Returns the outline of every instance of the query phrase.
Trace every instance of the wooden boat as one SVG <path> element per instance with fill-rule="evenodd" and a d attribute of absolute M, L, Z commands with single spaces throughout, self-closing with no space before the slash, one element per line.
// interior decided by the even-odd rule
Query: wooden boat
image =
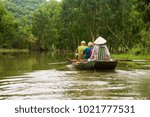
<path fill-rule="evenodd" d="M 80 70 L 114 70 L 118 62 L 119 61 L 90 61 L 86 62 L 72 62 L 72 65 L 76 68 Z"/>

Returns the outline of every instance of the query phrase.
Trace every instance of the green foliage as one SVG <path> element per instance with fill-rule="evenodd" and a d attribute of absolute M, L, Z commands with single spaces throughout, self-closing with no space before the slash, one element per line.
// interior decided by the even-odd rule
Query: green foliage
<path fill-rule="evenodd" d="M 137 5 L 138 11 L 142 12 L 141 13 L 141 17 L 142 16 L 144 22 L 146 23 L 150 23 L 150 1 L 148 0 L 137 0 Z"/>
<path fill-rule="evenodd" d="M 110 50 L 114 52 L 125 52 L 129 51 L 133 48 L 136 48 L 138 44 L 139 46 L 143 37 L 141 33 L 144 27 L 149 28 L 149 26 L 144 24 L 144 18 L 141 17 L 142 12 L 139 12 L 138 7 L 138 2 L 135 0 L 81 0 L 73 0 L 75 1 L 69 0 L 63 0 L 62 3 L 62 19 L 64 28 L 63 29 L 63 36 L 69 44 L 70 45 L 72 49 L 76 45 L 82 40 L 90 41 L 94 41 L 97 37 L 99 35 L 107 39 Z M 148 45 L 144 46 L 143 44 L 149 39 L 146 36 L 145 39 L 141 44 L 143 48 L 148 49 Z M 145 12 L 145 17 L 149 17 L 149 12 Z M 149 34 L 149 29 L 148 31 L 144 30 L 145 31 Z M 146 7 L 147 10 L 150 7 Z"/>
<path fill-rule="evenodd" d="M 141 44 L 141 48 L 139 49 L 141 49 L 143 54 L 150 53 L 150 45 L 149 47 L 150 43 L 150 29 L 148 30 L 144 30 L 144 29 L 140 32 L 141 38 L 141 42 L 142 42 Z"/>
<path fill-rule="evenodd" d="M 20 18 L 25 17 L 29 19 L 31 19 L 31 14 L 37 10 L 39 6 L 45 2 L 47 0 L 8 0 L 8 2 L 6 4 L 8 11 L 10 11 L 15 17 L 16 18 Z"/>
<path fill-rule="evenodd" d="M 42 50 L 55 49 L 55 47 L 59 44 L 60 30 L 60 25 L 61 27 L 60 20 L 60 12 L 61 10 L 60 3 L 55 0 L 52 0 L 46 4 L 39 9 L 34 15 L 33 18 L 32 31 L 34 35 L 36 38 L 37 50 Z"/>
<path fill-rule="evenodd" d="M 14 46 L 14 43 L 13 42 L 15 41 L 17 33 L 18 25 L 17 23 L 11 14 L 7 11 L 2 2 L 0 2 L 0 15 L 1 13 L 0 18 L 0 47 L 3 48 L 10 48 Z"/>
<path fill-rule="evenodd" d="M 128 50 L 128 54 L 132 55 L 136 55 L 134 56 L 142 54 L 142 50 L 141 50 L 140 46 L 136 46 L 138 47 L 133 47 L 129 52 Z"/>
<path fill-rule="evenodd" d="M 25 1 L 19 0 L 8 0 L 4 2 L 3 1 L 3 6 L 5 9 L 7 14 L 4 16 L 3 17 L 3 29 L 1 28 L 4 33 L 3 32 L 3 36 L 0 32 L 0 37 L 3 38 L 3 42 L 1 41 L 1 48 L 24 48 L 35 49 L 35 42 L 36 42 L 34 37 L 31 32 L 31 28 L 32 16 L 33 12 L 35 12 L 42 3 L 47 2 L 44 0 L 23 0 Z"/>
<path fill-rule="evenodd" d="M 81 40 L 89 41 L 93 41 L 99 36 L 106 38 L 108 46 L 111 52 L 118 53 L 123 53 L 127 52 L 131 54 L 145 54 L 150 52 L 150 28 L 150 4 L 149 0 L 63 0 L 60 2 L 53 0 L 46 2 L 46 0 L 9 0 L 1 2 L 0 3 L 0 48 L 26 48 L 34 50 L 49 50 L 53 49 L 68 50 L 75 50 Z"/>
<path fill-rule="evenodd" d="M 133 45 L 131 40 L 133 37 L 131 32 L 133 28 L 132 24 L 130 27 L 131 21 L 130 19 L 129 21 L 131 9 L 132 3 L 131 5 L 131 0 L 91 0 L 73 0 L 75 1 L 69 0 L 63 0 L 62 5 L 62 19 L 65 29 L 64 31 L 66 31 L 68 35 L 63 35 L 65 39 L 66 38 L 71 38 L 69 42 L 72 42 L 72 39 L 74 43 L 71 43 L 77 45 L 81 40 L 92 41 L 94 41 L 99 35 L 105 37 L 109 42 L 109 46 L 111 50 L 116 50 L 118 51 L 120 47 L 122 52 L 123 50 L 127 51 L 130 47 L 134 46 Z M 115 47 L 113 46 L 114 44 L 115 42 Z"/>

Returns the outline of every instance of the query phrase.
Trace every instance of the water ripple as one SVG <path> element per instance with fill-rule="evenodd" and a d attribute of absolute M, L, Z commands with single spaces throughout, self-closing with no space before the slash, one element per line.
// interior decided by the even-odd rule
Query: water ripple
<path fill-rule="evenodd" d="M 15 76 L 7 77 L 4 79 L 0 80 L 0 89 L 1 93 L 0 95 L 0 99 L 144 99 L 148 99 L 150 95 L 149 94 L 146 98 L 146 94 L 141 94 L 140 90 L 139 89 L 147 91 L 144 87 L 148 80 L 149 82 L 150 71 L 148 70 L 134 70 L 128 71 L 122 70 L 118 70 L 117 69 L 115 73 L 94 72 L 88 71 L 90 72 L 84 71 L 67 71 L 47 70 L 42 70 L 38 71 L 35 71 L 18 76 Z M 141 78 L 144 82 L 141 82 Z"/>

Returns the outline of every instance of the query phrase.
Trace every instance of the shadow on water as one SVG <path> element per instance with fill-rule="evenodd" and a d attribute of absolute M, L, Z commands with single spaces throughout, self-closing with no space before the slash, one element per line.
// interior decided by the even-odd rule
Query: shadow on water
<path fill-rule="evenodd" d="M 65 99 L 85 99 L 83 100 L 94 99 L 94 100 L 103 99 L 150 99 L 150 92 L 149 94 L 150 86 L 150 69 L 131 69 L 131 65 L 126 65 L 126 63 L 122 63 L 117 67 L 115 71 L 93 71 L 87 70 L 83 71 L 75 70 L 72 65 L 66 64 L 48 64 L 51 63 L 64 62 L 69 55 L 56 54 L 48 53 L 29 53 L 27 54 L 16 54 L 0 55 L 0 89 L 1 93 L 0 95 L 0 99 L 56 99 L 60 100 Z"/>

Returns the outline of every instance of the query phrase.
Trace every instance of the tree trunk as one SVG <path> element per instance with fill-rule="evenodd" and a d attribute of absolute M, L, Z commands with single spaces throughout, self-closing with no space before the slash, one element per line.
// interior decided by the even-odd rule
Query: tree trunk
<path fill-rule="evenodd" d="M 88 28 L 91 35 L 92 40 L 90 41 L 94 42 L 95 40 L 94 34 L 93 34 L 92 30 L 88 24 L 86 24 Z"/>

